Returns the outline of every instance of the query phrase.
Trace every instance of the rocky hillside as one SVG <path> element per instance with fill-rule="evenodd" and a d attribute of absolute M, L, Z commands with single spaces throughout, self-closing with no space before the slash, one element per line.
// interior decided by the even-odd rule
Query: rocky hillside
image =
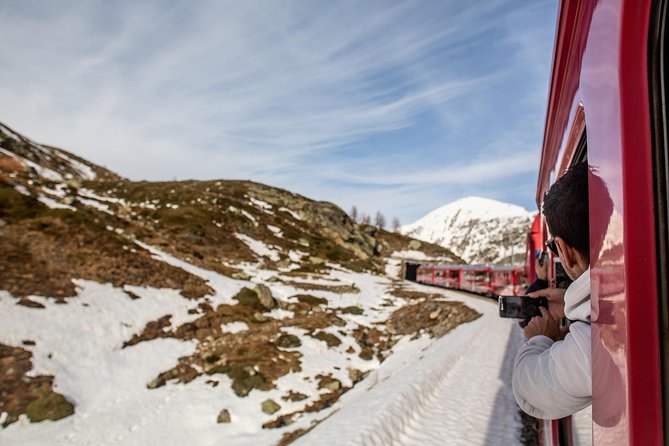
<path fill-rule="evenodd" d="M 144 420 L 150 398 L 211 398 L 214 386 L 224 407 L 199 406 L 207 429 L 229 424 L 225 435 L 242 445 L 255 438 L 261 443 L 278 439 L 287 444 L 319 420 L 318 416 L 391 354 L 391 347 L 404 336 L 441 336 L 459 324 L 477 318 L 476 312 L 456 302 L 433 302 L 435 296 L 411 289 L 386 273 L 397 270 L 399 258 L 415 256 L 455 262 L 463 261 L 443 247 L 354 222 L 337 206 L 253 182 L 229 181 L 134 182 L 65 151 L 36 143 L 0 124 L 0 326 L 0 363 L 7 376 L 0 386 L 0 424 L 10 427 L 17 438 L 25 438 L 20 418 L 25 415 L 29 421 L 55 420 L 83 413 L 91 432 L 102 431 L 110 416 L 140 412 Z M 169 405 L 155 403 L 154 429 L 163 430 Z M 64 434 L 57 423 L 48 425 L 54 437 L 70 442 L 72 434 Z M 105 394 L 90 390 L 103 375 Z M 136 428 L 146 441 L 152 440 L 152 430 Z M 176 392 L 176 385 L 189 383 L 191 393 Z"/>
<path fill-rule="evenodd" d="M 504 263 L 518 259 L 522 260 L 524 256 L 527 232 L 535 215 L 518 206 L 480 197 L 466 197 L 448 204 L 429 213 L 414 223 L 403 227 L 401 232 L 408 236 L 447 247 L 470 263 Z"/>
<path fill-rule="evenodd" d="M 196 297 L 208 293 L 206 286 L 196 279 L 158 265 L 134 240 L 157 247 L 189 263 L 235 278 L 246 277 L 239 266 L 245 263 L 258 263 L 269 269 L 286 269 L 298 274 L 327 270 L 330 262 L 354 271 L 383 272 L 384 260 L 396 251 L 408 250 L 412 239 L 369 226 L 356 225 L 341 209 L 331 203 L 319 202 L 279 189 L 245 181 L 133 182 L 62 150 L 35 143 L 0 124 L 0 211 L 6 267 L 0 273 L 0 280 L 16 296 L 36 294 L 60 298 L 75 295 L 70 278 L 76 277 L 123 285 L 180 286 L 184 295 Z M 424 242 L 418 248 L 429 256 L 458 260 L 449 250 Z M 30 277 L 37 267 L 49 272 L 46 277 Z"/>

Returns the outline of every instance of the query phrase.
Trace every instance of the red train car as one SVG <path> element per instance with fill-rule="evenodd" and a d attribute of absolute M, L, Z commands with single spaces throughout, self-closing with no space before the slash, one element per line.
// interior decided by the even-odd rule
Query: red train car
<path fill-rule="evenodd" d="M 513 265 L 505 266 L 445 264 L 438 265 L 422 265 L 417 268 L 416 281 L 421 283 L 476 293 L 489 296 L 496 296 L 502 294 L 521 294 L 527 285 L 526 274 L 523 269 Z"/>
<path fill-rule="evenodd" d="M 586 159 L 606 188 L 595 188 L 591 180 L 589 189 L 593 375 L 592 434 L 595 444 L 669 445 L 669 311 L 667 287 L 667 253 L 669 249 L 667 210 L 668 183 L 667 104 L 669 33 L 667 29 L 667 1 L 633 0 L 598 1 L 594 0 L 563 0 L 560 5 L 544 137 L 536 197 L 539 208 L 544 193 L 570 165 Z M 571 437 L 554 422 L 544 429 L 544 444 L 570 444 Z M 543 241 L 546 228 L 537 228 L 536 237 Z M 613 204 L 612 213 L 605 205 L 609 198 Z"/>

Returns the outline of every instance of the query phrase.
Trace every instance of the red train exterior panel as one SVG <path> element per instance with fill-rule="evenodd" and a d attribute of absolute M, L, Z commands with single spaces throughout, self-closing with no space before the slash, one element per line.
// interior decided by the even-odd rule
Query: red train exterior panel
<path fill-rule="evenodd" d="M 662 444 L 663 438 L 659 343 L 658 302 L 655 240 L 648 60 L 648 43 L 651 2 L 644 0 L 597 1 L 566 0 L 561 3 L 541 164 L 537 192 L 537 202 L 540 206 L 543 194 L 572 161 L 580 135 L 587 126 L 588 161 L 607 188 L 597 188 L 598 181 L 590 181 L 591 262 L 593 321 L 593 434 L 596 444 Z M 606 203 L 609 196 L 613 204 L 613 212 Z"/>

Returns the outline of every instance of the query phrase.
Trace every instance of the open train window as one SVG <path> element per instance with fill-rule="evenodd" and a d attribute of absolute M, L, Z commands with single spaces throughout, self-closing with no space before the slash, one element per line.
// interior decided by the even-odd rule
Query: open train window
<path fill-rule="evenodd" d="M 572 165 L 578 164 L 582 162 L 587 162 L 588 157 L 587 156 L 587 129 L 584 129 L 582 135 L 580 139 L 572 160 Z"/>
<path fill-rule="evenodd" d="M 659 311 L 661 358 L 662 370 L 664 442 L 669 446 L 669 288 L 667 274 L 669 267 L 668 255 L 669 249 L 669 220 L 668 216 L 669 178 L 669 150 L 668 125 L 669 117 L 667 90 L 669 86 L 669 33 L 667 29 L 667 0 L 660 0 L 653 3 L 649 41 L 649 74 L 651 114 L 653 129 L 653 148 L 655 211 L 657 241 L 656 251 L 658 278 Z"/>

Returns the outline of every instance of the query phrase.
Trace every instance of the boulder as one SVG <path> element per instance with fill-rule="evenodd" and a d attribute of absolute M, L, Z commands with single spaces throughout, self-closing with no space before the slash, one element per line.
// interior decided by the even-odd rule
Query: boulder
<path fill-rule="evenodd" d="M 232 298 L 236 300 L 242 305 L 256 307 L 260 305 L 259 298 L 257 292 L 248 288 L 244 287 Z"/>
<path fill-rule="evenodd" d="M 230 413 L 227 409 L 223 409 L 219 414 L 217 420 L 218 423 L 230 423 L 231 421 Z"/>
<path fill-rule="evenodd" d="M 363 372 L 358 369 L 350 368 L 349 367 L 348 372 L 349 377 L 354 384 L 362 380 L 363 378 Z"/>
<path fill-rule="evenodd" d="M 281 406 L 274 401 L 270 399 L 269 399 L 262 402 L 261 407 L 262 411 L 267 414 L 271 415 L 275 413 L 282 408 L 281 407 Z"/>
<path fill-rule="evenodd" d="M 419 241 L 417 240 L 413 240 L 409 243 L 408 248 L 411 250 L 415 250 L 419 249 L 422 245 L 423 244 Z"/>
<path fill-rule="evenodd" d="M 256 322 L 263 323 L 268 321 L 269 319 L 268 317 L 263 314 L 259 312 L 257 312 L 253 314 L 253 320 Z"/>
<path fill-rule="evenodd" d="M 284 348 L 293 348 L 301 346 L 301 341 L 297 336 L 283 333 L 277 340 L 275 344 L 279 347 Z"/>
<path fill-rule="evenodd" d="M 329 382 L 325 383 L 322 387 L 329 390 L 334 391 L 340 390 L 341 388 L 341 382 L 335 379 Z"/>
<path fill-rule="evenodd" d="M 269 310 L 273 309 L 277 306 L 277 302 L 272 296 L 271 290 L 266 286 L 261 284 L 257 284 L 254 290 L 257 295 L 257 298 L 260 304 L 265 308 Z"/>
<path fill-rule="evenodd" d="M 231 277 L 234 279 L 247 281 L 251 279 L 251 276 L 248 274 L 242 271 L 237 272 L 233 273 Z"/>

